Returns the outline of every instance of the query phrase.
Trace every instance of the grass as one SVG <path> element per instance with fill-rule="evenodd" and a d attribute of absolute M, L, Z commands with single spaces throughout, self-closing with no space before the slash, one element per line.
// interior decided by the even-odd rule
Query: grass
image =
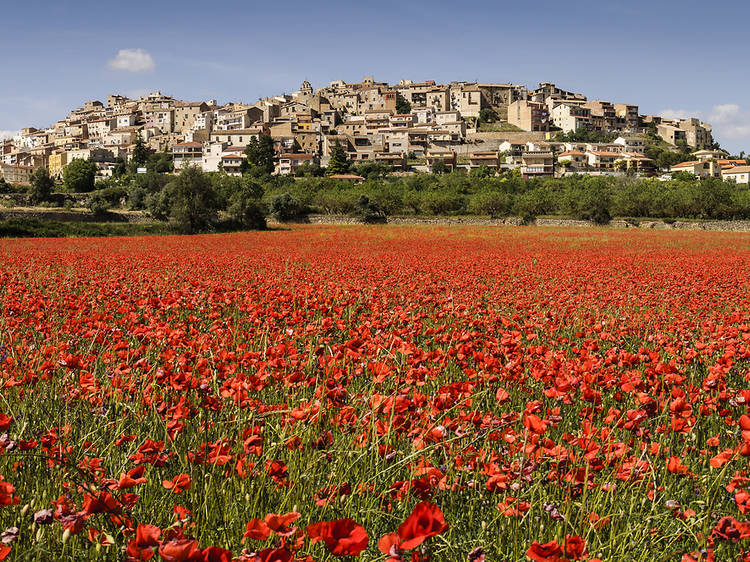
<path fill-rule="evenodd" d="M 133 236 L 142 235 L 175 234 L 175 229 L 167 223 L 142 223 L 82 222 L 42 221 L 35 219 L 11 219 L 0 222 L 0 237 L 11 238 L 31 238 L 42 237 L 46 238 L 69 237 Z"/>
<path fill-rule="evenodd" d="M 521 132 L 524 130 L 520 128 L 507 122 L 501 122 L 489 123 L 483 122 L 478 124 L 478 132 Z"/>

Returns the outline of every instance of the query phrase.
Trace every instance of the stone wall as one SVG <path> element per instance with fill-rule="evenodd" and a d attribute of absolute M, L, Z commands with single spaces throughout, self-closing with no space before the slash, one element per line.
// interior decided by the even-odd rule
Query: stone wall
<path fill-rule="evenodd" d="M 694 230 L 719 231 L 750 232 L 750 221 L 669 221 L 646 219 L 648 220 L 613 220 L 608 225 L 600 226 L 589 221 L 560 218 L 538 218 L 532 224 L 543 227 L 615 228 L 629 228 L 675 230 Z M 463 225 L 486 226 L 522 226 L 525 222 L 519 217 L 494 218 L 470 216 L 445 217 L 441 216 L 431 217 L 402 217 L 396 216 L 387 218 L 387 224 L 396 225 Z M 344 215 L 311 215 L 303 223 L 308 224 L 335 225 L 350 225 L 361 224 L 358 219 Z M 273 219 L 268 219 L 269 225 L 280 225 Z"/>

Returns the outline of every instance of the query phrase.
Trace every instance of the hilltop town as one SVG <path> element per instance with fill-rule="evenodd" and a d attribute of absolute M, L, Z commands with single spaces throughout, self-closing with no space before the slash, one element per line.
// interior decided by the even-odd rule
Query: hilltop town
<path fill-rule="evenodd" d="M 48 128 L 24 128 L 13 138 L 0 142 L 1 175 L 9 183 L 27 185 L 33 169 L 46 166 L 53 178 L 60 178 L 66 165 L 77 158 L 96 163 L 98 178 L 111 175 L 117 163 L 130 160 L 138 138 L 152 150 L 171 154 L 175 171 L 194 165 L 206 172 L 221 170 L 239 176 L 247 143 L 265 133 L 272 138 L 276 155 L 275 174 L 296 174 L 301 167 L 326 166 L 334 146 L 343 147 L 352 162 L 373 162 L 389 166 L 395 172 L 428 171 L 438 165 L 445 170 L 486 166 L 490 170 L 518 169 L 523 177 L 579 173 L 599 175 L 631 173 L 652 176 L 662 171 L 686 171 L 701 177 L 725 177 L 747 184 L 750 174 L 744 160 L 732 160 L 714 144 L 710 125 L 696 118 L 673 119 L 641 114 L 637 104 L 588 99 L 582 93 L 567 91 L 545 81 L 535 89 L 513 84 L 462 82 L 438 84 L 433 81 L 386 84 L 367 77 L 357 84 L 337 81 L 316 90 L 306 80 L 296 92 L 260 99 L 254 104 L 238 103 L 217 104 L 216 100 L 182 101 L 157 91 L 134 100 L 120 95 L 108 95 L 105 103 L 93 99 Z M 657 142 L 683 155 L 664 165 L 645 153 L 648 144 Z M 560 135 L 570 134 L 570 140 L 560 140 Z M 589 132 L 582 141 L 579 132 Z"/>

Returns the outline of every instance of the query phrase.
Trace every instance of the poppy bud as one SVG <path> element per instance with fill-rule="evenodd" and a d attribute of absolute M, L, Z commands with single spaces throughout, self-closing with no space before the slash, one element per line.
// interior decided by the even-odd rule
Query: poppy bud
<path fill-rule="evenodd" d="M 67 543 L 71 534 L 71 533 L 69 529 L 65 529 L 62 536 L 62 542 L 63 544 Z"/>

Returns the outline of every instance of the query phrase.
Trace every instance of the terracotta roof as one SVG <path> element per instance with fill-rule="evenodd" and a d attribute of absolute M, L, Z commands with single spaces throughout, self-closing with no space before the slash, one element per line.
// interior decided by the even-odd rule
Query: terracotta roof
<path fill-rule="evenodd" d="M 750 166 L 745 165 L 747 166 L 738 166 L 728 169 L 723 170 L 722 173 L 723 175 L 732 174 L 739 174 L 750 173 Z"/>
<path fill-rule="evenodd" d="M 693 166 L 700 163 L 699 161 L 686 161 L 688 162 L 684 162 L 671 166 L 671 168 L 687 167 L 692 166 Z"/>
<path fill-rule="evenodd" d="M 586 155 L 582 152 L 573 150 L 569 150 L 558 154 L 558 157 L 563 156 L 583 156 Z"/>
<path fill-rule="evenodd" d="M 286 153 L 280 155 L 280 158 L 286 159 L 299 160 L 310 160 L 314 158 L 314 154 L 304 153 Z"/>

